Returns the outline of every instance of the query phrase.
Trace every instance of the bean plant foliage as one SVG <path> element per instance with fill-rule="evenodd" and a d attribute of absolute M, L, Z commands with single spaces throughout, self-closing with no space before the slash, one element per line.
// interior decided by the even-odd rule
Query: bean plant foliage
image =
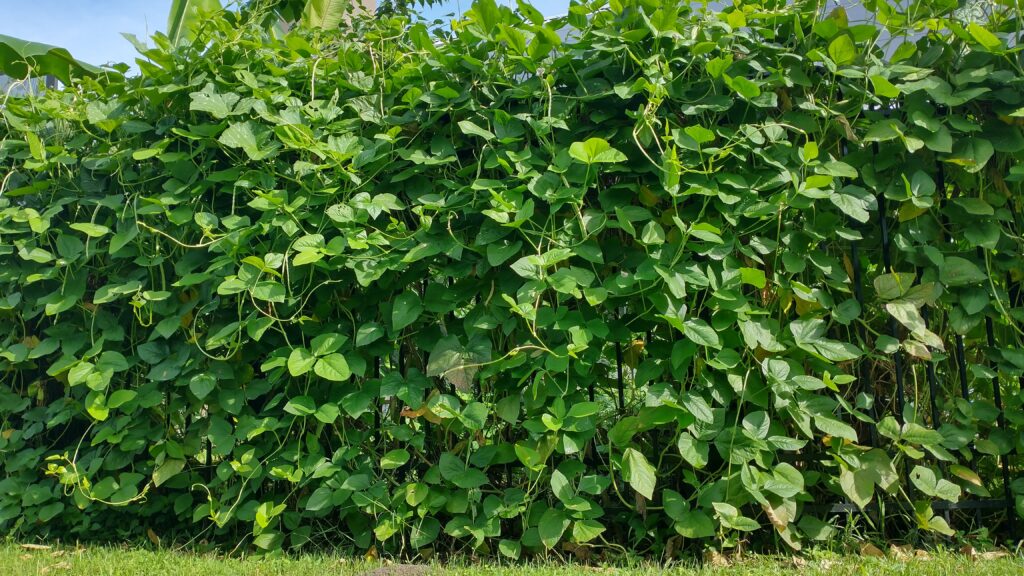
<path fill-rule="evenodd" d="M 452 552 L 517 558 L 554 551 L 660 555 L 742 543 L 799 548 L 830 537 L 838 521 L 927 541 L 970 529 L 975 516 L 937 513 L 934 504 L 1006 497 L 1024 512 L 1019 460 L 1024 438 L 1022 333 L 1024 90 L 1018 11 L 997 1 L 979 19 L 946 0 L 913 1 L 910 12 L 884 0 L 867 1 L 865 23 L 812 2 L 748 1 L 720 9 L 668 0 L 601 0 L 572 4 L 566 16 L 547 21 L 525 1 L 510 7 L 483 0 L 447 27 L 399 14 L 357 19 L 332 30 L 254 26 L 244 10 L 205 14 L 191 41 L 139 43 L 138 74 L 82 77 L 63 89 L 2 103 L 0 217 L 0 530 L 12 534 L 77 540 L 150 538 L 272 550 L 324 545 L 409 557 Z M 836 519 L 823 504 L 844 503 L 865 513 Z M 994 529 L 1012 520 L 999 507 L 987 524 Z"/>

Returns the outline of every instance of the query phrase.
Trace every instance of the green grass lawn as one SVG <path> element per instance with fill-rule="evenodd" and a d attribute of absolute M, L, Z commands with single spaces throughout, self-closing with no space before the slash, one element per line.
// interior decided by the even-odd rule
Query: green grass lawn
<path fill-rule="evenodd" d="M 286 575 L 291 576 L 363 575 L 376 576 L 424 576 L 428 574 L 449 574 L 459 576 L 566 576 L 578 574 L 637 576 L 648 574 L 710 574 L 772 576 L 794 573 L 835 576 L 859 574 L 905 574 L 915 576 L 949 575 L 972 576 L 1024 574 L 1024 558 L 1013 556 L 986 559 L 948 553 L 934 553 L 925 558 L 900 559 L 814 553 L 798 557 L 750 556 L 724 566 L 700 565 L 696 562 L 665 567 L 653 564 L 643 564 L 627 567 L 568 565 L 551 562 L 535 564 L 502 564 L 496 563 L 414 566 L 369 562 L 328 555 L 275 558 L 246 557 L 240 559 L 180 552 L 106 547 L 34 547 L 8 543 L 0 545 L 0 575 L 9 576 L 79 574 L 94 576 L 172 575 L 203 576 L 225 575 L 256 576 Z"/>

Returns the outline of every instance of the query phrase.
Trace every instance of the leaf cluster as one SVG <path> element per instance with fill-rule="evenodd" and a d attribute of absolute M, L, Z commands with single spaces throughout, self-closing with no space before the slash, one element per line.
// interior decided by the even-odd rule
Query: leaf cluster
<path fill-rule="evenodd" d="M 604 549 L 670 557 L 691 545 L 783 542 L 794 549 L 830 537 L 834 523 L 823 504 L 846 500 L 866 510 L 865 528 L 882 529 L 885 509 L 920 539 L 954 533 L 933 502 L 1007 496 L 1023 511 L 1022 430 L 1024 211 L 1024 96 L 1017 14 L 999 7 L 983 21 L 969 21 L 948 2 L 867 2 L 868 22 L 851 22 L 842 10 L 823 15 L 815 2 L 748 1 L 720 10 L 675 1 L 614 0 L 574 3 L 565 17 L 547 21 L 525 1 L 512 8 L 480 0 L 448 31 L 400 15 L 343 23 L 339 30 L 269 30 L 240 12 L 215 13 L 184 43 L 159 35 L 141 49 L 140 76 L 83 81 L 31 100 L 5 100 L 0 138 L 0 530 L 68 539 L 131 538 L 146 533 L 273 549 L 323 544 L 409 556 L 434 550 L 518 557 L 558 548 L 584 556 Z"/>

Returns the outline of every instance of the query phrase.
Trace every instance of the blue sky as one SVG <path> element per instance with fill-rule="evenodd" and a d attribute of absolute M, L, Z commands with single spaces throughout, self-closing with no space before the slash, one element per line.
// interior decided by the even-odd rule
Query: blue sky
<path fill-rule="evenodd" d="M 134 62 L 135 50 L 121 35 L 122 31 L 131 33 L 143 40 L 156 31 L 164 31 L 171 0 L 0 0 L 0 34 L 41 42 L 66 48 L 78 59 L 97 65 L 113 62 Z M 438 18 L 450 13 L 460 13 L 471 7 L 471 0 L 445 0 L 442 5 L 424 10 L 424 16 Z M 569 0 L 533 0 L 534 6 L 548 17 L 566 13 Z M 498 0 L 504 3 L 510 0 Z"/>

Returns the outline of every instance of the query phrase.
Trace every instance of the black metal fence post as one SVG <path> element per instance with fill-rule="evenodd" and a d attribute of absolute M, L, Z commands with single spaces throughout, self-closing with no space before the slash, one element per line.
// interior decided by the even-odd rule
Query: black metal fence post
<path fill-rule="evenodd" d="M 854 282 L 853 289 L 855 298 L 862 312 L 866 309 L 863 291 L 863 275 L 859 251 L 859 241 L 853 241 L 851 248 L 852 267 L 854 275 Z M 856 369 L 856 375 L 859 388 L 863 394 L 870 397 L 871 401 L 868 412 L 872 419 L 877 421 L 877 414 L 874 402 L 874 391 L 869 377 L 866 358 L 862 356 L 857 360 Z M 873 447 L 878 445 L 877 430 L 873 424 L 869 424 L 869 443 Z M 858 338 L 862 345 L 866 344 L 866 331 L 862 323 L 856 323 L 856 331 Z"/>
<path fill-rule="evenodd" d="M 860 240 L 852 240 L 851 245 L 851 266 L 853 274 L 853 291 L 862 315 L 865 309 L 865 303 L 863 287 L 863 273 L 860 254 Z M 855 369 L 858 385 L 858 389 L 870 399 L 871 403 L 866 410 L 873 420 L 877 421 L 877 415 L 874 400 L 875 394 L 868 374 L 867 359 L 862 355 L 857 361 Z M 865 327 L 858 321 L 855 325 L 856 334 L 861 345 L 866 345 L 867 337 Z M 868 424 L 869 436 L 869 445 L 873 447 L 878 445 L 877 429 L 874 424 Z M 848 142 L 844 137 L 840 144 L 841 153 L 845 159 L 848 153 Z M 852 221 L 850 225 L 860 232 L 861 227 L 859 222 Z M 851 218 L 847 218 L 848 223 Z"/>
<path fill-rule="evenodd" d="M 1000 455 L 999 457 L 1004 488 L 1008 526 L 1011 538 L 1015 538 L 1015 513 L 1014 501 L 1010 485 L 1010 480 L 1008 455 Z M 997 417 L 997 425 L 1001 430 L 1006 431 L 1006 420 L 1002 402 L 1000 380 L 998 368 L 990 358 L 988 363 L 990 368 L 994 373 L 992 379 L 993 401 L 999 413 Z M 989 348 L 995 348 L 994 325 L 991 315 L 986 315 L 985 320 L 986 340 Z M 979 258 L 984 258 L 983 249 L 979 247 L 976 253 Z"/>
<path fill-rule="evenodd" d="M 884 193 L 879 193 L 877 200 L 879 208 L 880 223 L 882 238 L 882 250 L 884 270 L 889 273 L 894 273 L 890 251 L 891 240 L 888 222 L 886 201 Z M 893 354 L 895 367 L 895 376 L 897 396 L 897 421 L 902 424 L 904 420 L 903 415 L 905 403 L 905 394 L 903 376 L 903 362 L 902 353 L 898 350 Z M 898 324 L 895 318 L 890 315 L 888 321 L 890 336 L 898 340 L 899 336 Z M 877 144 L 874 150 L 877 154 Z"/>
<path fill-rule="evenodd" d="M 617 339 L 615 343 L 616 365 L 616 376 L 619 411 L 623 413 L 625 408 L 624 393 L 623 368 L 623 354 L 621 341 Z M 616 313 L 616 319 L 618 320 L 621 318 L 617 310 Z"/>

